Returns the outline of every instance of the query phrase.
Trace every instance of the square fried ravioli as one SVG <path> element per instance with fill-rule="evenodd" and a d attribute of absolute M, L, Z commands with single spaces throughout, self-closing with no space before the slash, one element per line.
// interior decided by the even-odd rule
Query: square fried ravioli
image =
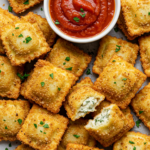
<path fill-rule="evenodd" d="M 20 19 L 16 16 L 15 16 L 7 11 L 8 10 L 5 10 L 0 7 L 0 31 L 2 27 L 15 21 L 19 20 Z M 0 40 L 0 54 L 5 54 L 5 51 L 3 47 L 1 39 Z"/>
<path fill-rule="evenodd" d="M 22 144 L 18 146 L 15 150 L 34 150 L 34 149 L 28 146 L 29 145 Z"/>
<path fill-rule="evenodd" d="M 150 148 L 150 136 L 148 136 L 144 134 L 137 132 L 132 131 L 127 133 L 124 136 L 113 145 L 113 150 L 149 150 Z"/>
<path fill-rule="evenodd" d="M 13 9 L 14 12 L 18 14 L 18 13 L 22 13 L 23 12 L 31 7 L 32 7 L 37 4 L 38 4 L 44 0 L 8 0 L 10 4 L 10 5 Z"/>
<path fill-rule="evenodd" d="M 22 71 L 20 67 L 16 67 L 11 65 L 10 61 L 7 57 L 1 56 L 0 57 L 0 96 L 2 97 L 6 97 L 10 98 L 17 99 L 19 96 L 21 85 L 21 80 L 17 75 L 17 73 L 21 73 Z"/>
<path fill-rule="evenodd" d="M 119 108 L 116 104 L 112 104 L 108 106 L 103 108 L 99 114 L 95 116 L 93 120 L 89 120 L 85 128 L 89 133 L 92 136 L 102 145 L 105 147 L 111 146 L 110 145 L 113 143 L 118 140 L 127 132 L 126 129 L 127 120 L 126 118 Z"/>
<path fill-rule="evenodd" d="M 18 66 L 27 63 L 25 62 L 29 62 L 32 60 L 36 58 L 38 58 L 42 55 L 46 54 L 49 50 L 50 52 L 50 48 L 40 28 L 37 23 L 33 23 L 27 22 L 22 19 L 11 24 L 7 25 L 2 28 L 1 29 L 1 36 L 2 42 L 4 46 L 6 53 L 11 62 L 13 66 Z"/>
<path fill-rule="evenodd" d="M 133 109 L 136 114 L 145 125 L 146 126 L 150 129 L 150 83 L 146 86 L 137 94 L 136 95 L 132 100 L 131 103 L 131 105 Z"/>
<path fill-rule="evenodd" d="M 97 111 L 95 110 L 96 106 L 98 106 L 105 98 L 105 96 L 98 92 L 92 89 L 91 87 L 87 86 L 82 86 L 74 91 L 68 96 L 67 97 L 67 102 L 66 100 L 64 106 L 67 112 L 68 117 L 71 118 L 72 121 L 74 121 L 82 117 L 84 117 L 91 112 Z"/>
<path fill-rule="evenodd" d="M 82 75 L 84 71 L 87 67 L 90 62 L 92 57 L 82 51 L 71 43 L 67 41 L 60 38 L 59 38 L 51 51 L 48 55 L 46 59 L 46 60 L 50 62 L 54 65 L 63 69 L 71 73 L 72 73 L 77 76 L 77 78 L 81 76 Z"/>
<path fill-rule="evenodd" d="M 129 104 L 130 103 L 132 98 L 134 97 L 136 93 L 142 85 L 146 79 L 146 75 L 134 67 L 133 66 L 133 65 L 125 61 L 120 57 L 116 55 L 114 55 L 110 60 L 109 62 L 103 70 L 103 71 L 99 76 L 95 82 L 93 88 L 99 92 L 105 95 L 106 99 L 111 102 L 117 104 L 121 109 L 125 109 Z"/>
<path fill-rule="evenodd" d="M 13 141 L 17 140 L 16 136 L 19 131 L 21 128 L 22 124 L 23 124 L 26 117 L 29 111 L 30 107 L 29 102 L 27 101 L 19 100 L 0 100 L 0 141 L 5 140 L 5 141 L 10 140 L 8 141 Z"/>
<path fill-rule="evenodd" d="M 74 83 L 76 78 L 73 74 L 66 72 L 66 71 L 56 67 L 47 61 L 43 60 L 38 60 L 38 61 L 35 65 L 34 71 L 33 72 L 27 80 L 27 82 L 23 87 L 21 90 L 21 93 L 25 98 L 35 102 L 48 110 L 54 113 L 58 113 L 62 104 L 62 103 L 65 99 L 66 95 L 68 94 L 71 87 Z"/>
<path fill-rule="evenodd" d="M 94 148 L 96 147 L 83 146 L 85 145 L 77 144 L 69 143 L 67 146 L 66 150 L 103 150 L 105 149 Z"/>
<path fill-rule="evenodd" d="M 127 29 L 128 32 L 130 36 L 140 36 L 140 35 L 145 33 L 150 32 L 150 20 L 149 13 L 150 1 L 146 0 L 121 0 L 122 14 L 124 18 Z"/>
<path fill-rule="evenodd" d="M 35 149 L 41 150 L 56 150 L 57 147 L 66 129 L 69 122 L 68 119 L 58 114 L 54 114 L 34 104 L 28 115 L 22 127 L 17 135 L 18 140 L 22 141 L 24 144 L 28 144 L 31 147 Z"/>
<path fill-rule="evenodd" d="M 70 121 L 67 129 L 64 134 L 60 143 L 57 149 L 58 150 L 66 150 L 66 147 L 68 143 L 73 143 L 85 145 L 92 147 L 94 147 L 96 145 L 96 141 L 93 137 L 92 138 L 89 134 L 84 128 L 85 124 L 86 126 L 87 120 L 84 119 L 80 119 L 75 121 Z"/>
<path fill-rule="evenodd" d="M 150 40 L 150 36 L 149 35 L 147 36 L 143 36 L 138 39 L 140 49 L 140 53 L 141 59 L 140 58 L 142 65 L 143 69 L 145 73 L 149 78 L 150 76 L 150 46 L 149 42 Z"/>
<path fill-rule="evenodd" d="M 133 44 L 131 43 L 118 38 L 106 35 L 105 37 L 101 39 L 100 43 L 100 47 L 99 47 L 95 62 L 94 61 L 93 71 L 94 73 L 99 74 L 101 73 L 103 69 L 107 64 L 114 54 L 115 54 L 121 57 L 126 61 L 134 65 L 136 60 L 139 48 L 137 44 Z"/>
<path fill-rule="evenodd" d="M 38 24 L 40 28 L 43 33 L 44 37 L 45 35 L 46 40 L 50 47 L 51 46 L 52 46 L 54 42 L 56 37 L 56 33 L 52 30 L 48 23 L 46 19 L 41 17 L 42 16 L 32 13 L 34 12 L 29 12 L 27 15 L 22 17 L 24 19 L 28 22 L 34 23 L 34 22 L 38 23 Z"/>

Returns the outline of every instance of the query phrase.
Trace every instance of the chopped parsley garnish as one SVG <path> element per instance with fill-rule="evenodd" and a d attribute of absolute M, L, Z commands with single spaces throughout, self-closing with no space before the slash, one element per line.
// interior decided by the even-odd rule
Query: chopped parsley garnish
<path fill-rule="evenodd" d="M 19 29 L 19 27 L 14 28 L 17 29 Z"/>
<path fill-rule="evenodd" d="M 7 121 L 5 119 L 2 121 Z"/>
<path fill-rule="evenodd" d="M 49 76 L 53 79 L 54 77 L 53 73 L 52 72 Z"/>
<path fill-rule="evenodd" d="M 46 132 L 43 133 L 46 134 Z"/>
<path fill-rule="evenodd" d="M 136 144 L 132 141 L 129 141 L 130 144 Z"/>
<path fill-rule="evenodd" d="M 13 32 L 12 35 L 13 36 L 14 36 Z"/>
<path fill-rule="evenodd" d="M 40 130 L 41 133 L 44 131 Z"/>
<path fill-rule="evenodd" d="M 136 127 L 137 125 L 138 129 L 141 122 L 141 120 L 137 120 L 136 123 Z"/>
<path fill-rule="evenodd" d="M 29 5 L 29 0 L 26 0 L 23 4 L 27 5 L 28 3 Z"/>
<path fill-rule="evenodd" d="M 1 69 L 0 72 L 1 74 Z"/>
<path fill-rule="evenodd" d="M 116 84 L 116 82 L 113 83 Z"/>
<path fill-rule="evenodd" d="M 49 126 L 50 125 L 46 124 L 42 127 L 47 128 L 49 128 Z"/>
<path fill-rule="evenodd" d="M 80 15 L 83 19 L 85 17 L 85 13 L 83 14 L 80 13 Z"/>
<path fill-rule="evenodd" d="M 111 61 L 114 62 L 116 62 L 116 60 Z"/>
<path fill-rule="evenodd" d="M 113 29 L 116 31 L 114 32 L 118 32 L 119 30 L 119 28 L 117 27 Z"/>
<path fill-rule="evenodd" d="M 150 15 L 150 12 L 148 12 L 148 15 Z"/>
<path fill-rule="evenodd" d="M 58 88 L 59 92 L 61 89 L 62 88 Z"/>
<path fill-rule="evenodd" d="M 134 146 L 133 150 L 136 150 L 136 147 Z"/>
<path fill-rule="evenodd" d="M 68 67 L 70 68 L 66 68 L 66 70 L 72 70 L 72 67 Z"/>
<path fill-rule="evenodd" d="M 23 37 L 23 35 L 21 34 L 17 37 Z"/>
<path fill-rule="evenodd" d="M 30 36 L 25 39 L 27 44 L 28 43 L 32 40 L 32 39 Z"/>
<path fill-rule="evenodd" d="M 10 142 L 9 145 L 10 148 L 12 146 Z"/>
<path fill-rule="evenodd" d="M 41 83 L 42 88 L 45 84 L 45 82 L 41 82 Z"/>
<path fill-rule="evenodd" d="M 91 74 L 91 72 L 89 68 L 86 72 L 87 75 Z"/>
<path fill-rule="evenodd" d="M 60 24 L 60 23 L 57 19 L 54 23 L 57 25 Z"/>
<path fill-rule="evenodd" d="M 128 79 L 126 78 L 121 79 L 124 81 L 125 81 Z"/>
<path fill-rule="evenodd" d="M 17 76 L 22 80 L 23 80 L 29 76 L 30 76 L 30 74 L 26 74 L 26 72 L 23 76 L 19 73 L 17 73 Z"/>
<path fill-rule="evenodd" d="M 74 17 L 73 20 L 77 22 L 81 21 L 80 20 L 78 17 Z"/>
<path fill-rule="evenodd" d="M 147 142 L 144 142 L 144 144 L 145 146 Z"/>
<path fill-rule="evenodd" d="M 43 11 L 43 8 L 41 8 L 41 11 Z"/>
<path fill-rule="evenodd" d="M 65 62 L 62 64 L 65 65 L 67 63 Z"/>
<path fill-rule="evenodd" d="M 12 12 L 12 8 L 9 4 L 8 9 L 9 10 L 7 11 Z"/>
<path fill-rule="evenodd" d="M 5 128 L 6 129 L 8 129 L 6 125 Z"/>
<path fill-rule="evenodd" d="M 66 61 L 70 61 L 70 57 L 66 57 L 65 59 Z"/>
<path fill-rule="evenodd" d="M 101 55 L 102 57 L 103 59 L 103 55 Z"/>
<path fill-rule="evenodd" d="M 80 8 L 80 11 L 83 12 L 84 12 L 83 8 Z"/>
<path fill-rule="evenodd" d="M 40 124 L 43 125 L 45 123 L 42 121 L 40 121 Z"/>
<path fill-rule="evenodd" d="M 37 128 L 37 124 L 34 124 L 34 127 Z"/>
<path fill-rule="evenodd" d="M 18 119 L 18 123 L 21 124 L 22 124 L 22 119 Z"/>
<path fill-rule="evenodd" d="M 116 52 L 120 51 L 120 47 L 122 46 L 116 45 L 117 49 L 116 47 L 115 53 Z"/>
<path fill-rule="evenodd" d="M 4 63 L 0 64 L 3 65 L 4 65 Z"/>
<path fill-rule="evenodd" d="M 145 111 L 139 111 L 139 114 L 141 114 Z"/>
<path fill-rule="evenodd" d="M 5 148 L 5 150 L 8 150 L 8 148 Z"/>
<path fill-rule="evenodd" d="M 77 138 L 79 138 L 81 136 L 74 134 L 73 136 Z"/>

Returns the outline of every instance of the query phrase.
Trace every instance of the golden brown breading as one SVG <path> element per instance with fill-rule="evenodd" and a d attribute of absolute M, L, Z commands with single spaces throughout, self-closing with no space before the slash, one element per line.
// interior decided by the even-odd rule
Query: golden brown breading
<path fill-rule="evenodd" d="M 17 66 L 21 65 L 32 60 L 41 56 L 42 55 L 47 53 L 50 49 L 49 45 L 48 45 L 44 36 L 37 23 L 33 23 L 27 22 L 22 19 L 23 20 L 20 20 L 11 24 L 7 25 L 2 28 L 1 29 L 1 37 L 6 53 L 12 64 L 12 65 Z"/>
<path fill-rule="evenodd" d="M 29 102 L 27 101 L 19 100 L 0 100 L 0 141 L 5 140 L 13 141 L 17 140 L 16 136 L 20 129 L 29 111 L 30 107 Z"/>
<path fill-rule="evenodd" d="M 66 129 L 69 122 L 68 119 L 58 114 L 54 114 L 34 104 L 28 115 L 22 127 L 17 135 L 18 140 L 22 141 L 25 144 L 27 144 L 35 149 L 41 150 L 55 150 L 57 147 Z"/>
<path fill-rule="evenodd" d="M 150 40 L 150 36 L 149 35 L 147 36 L 143 36 L 138 39 L 139 43 L 140 51 L 141 61 L 143 69 L 145 73 L 149 78 L 150 76 L 150 46 L 149 42 Z"/>
<path fill-rule="evenodd" d="M 0 31 L 1 29 L 1 28 L 7 24 L 14 22 L 12 21 L 17 21 L 19 18 L 16 16 L 15 16 L 7 11 L 8 10 L 5 10 L 0 7 Z M 4 54 L 5 52 L 4 48 L 3 47 L 1 39 L 0 40 L 0 54 Z"/>
<path fill-rule="evenodd" d="M 0 96 L 2 97 L 6 97 L 10 98 L 17 99 L 19 95 L 21 86 L 21 81 L 19 77 L 18 78 L 17 73 L 21 71 L 19 67 L 16 67 L 12 66 L 8 58 L 3 56 L 0 56 L 0 84 L 1 82 L 0 87 Z"/>
<path fill-rule="evenodd" d="M 67 146 L 66 150 L 103 150 L 105 149 L 94 148 L 96 147 L 83 146 L 85 145 L 77 144 L 69 143 Z"/>
<path fill-rule="evenodd" d="M 114 144 L 113 149 L 114 150 L 149 150 L 150 148 L 150 137 L 144 134 L 137 132 L 137 133 L 133 131 L 126 133 L 123 137 Z"/>
<path fill-rule="evenodd" d="M 71 87 L 74 83 L 76 78 L 73 74 L 66 72 L 66 71 L 56 67 L 47 61 L 43 60 L 38 60 L 38 61 L 35 65 L 34 71 L 33 72 L 25 84 L 23 84 L 23 88 L 21 89 L 21 93 L 25 98 L 35 102 L 45 108 L 54 113 L 58 113 L 62 104 L 62 103 L 65 99 L 66 95 L 68 94 Z"/>
<path fill-rule="evenodd" d="M 91 112 L 92 112 L 96 111 L 95 107 L 99 105 L 105 98 L 105 96 L 94 90 L 91 87 L 87 86 L 83 86 L 75 90 L 67 97 L 67 101 L 65 101 L 64 106 L 67 112 L 68 117 L 71 118 L 72 121 L 74 121 L 82 117 L 84 117 Z"/>
<path fill-rule="evenodd" d="M 93 88 L 99 92 L 105 95 L 106 99 L 111 102 L 117 104 L 121 109 L 125 109 L 129 104 L 131 100 L 142 85 L 146 79 L 146 75 L 137 69 L 133 67 L 133 65 L 125 61 L 120 57 L 116 55 L 114 55 L 107 65 L 103 70 L 103 71 L 99 76 L 94 84 Z"/>
<path fill-rule="evenodd" d="M 99 74 L 101 73 L 103 69 L 107 64 L 114 54 L 119 56 L 123 58 L 123 60 L 124 60 L 134 65 L 136 60 L 139 48 L 137 44 L 133 44 L 131 43 L 118 38 L 106 35 L 105 37 L 101 39 L 100 43 L 100 47 L 99 47 L 95 62 L 94 61 L 93 71 L 94 73 Z"/>
<path fill-rule="evenodd" d="M 18 13 L 22 13 L 23 12 L 31 7 L 32 7 L 37 4 L 43 1 L 44 0 L 8 0 L 10 4 L 10 5 L 13 9 L 14 12 L 18 14 Z"/>
<path fill-rule="evenodd" d="M 146 86 L 137 94 L 136 95 L 132 100 L 131 103 L 131 105 L 133 109 L 136 114 L 145 125 L 150 129 L 150 100 L 149 102 L 150 98 L 150 83 Z"/>
<path fill-rule="evenodd" d="M 112 104 L 108 106 L 103 108 L 101 111 L 101 113 L 95 116 L 93 120 L 89 120 L 88 124 L 85 127 L 85 128 L 89 133 L 92 136 L 101 143 L 104 147 L 108 147 L 109 146 L 113 143 L 118 140 L 128 131 L 126 126 L 128 121 L 124 115 L 120 110 L 118 106 L 116 104 Z"/>
<path fill-rule="evenodd" d="M 52 30 L 48 23 L 46 19 L 41 17 L 42 16 L 32 13 L 34 12 L 29 12 L 27 15 L 22 17 L 24 19 L 28 22 L 32 22 L 31 23 L 37 22 L 40 28 L 43 33 L 44 37 L 45 35 L 46 40 L 50 47 L 51 46 L 52 46 L 54 42 L 56 37 L 56 33 Z"/>
<path fill-rule="evenodd" d="M 80 120 L 76 120 L 75 122 L 70 121 L 69 126 L 68 124 L 68 128 L 63 136 L 63 137 L 59 145 L 57 150 L 66 150 L 66 147 L 68 143 L 73 143 L 86 145 L 92 147 L 94 147 L 96 145 L 96 141 L 93 137 L 92 138 L 89 134 L 84 128 L 85 124 L 86 126 L 87 120 L 83 119 L 78 119 Z"/>
<path fill-rule="evenodd" d="M 140 36 L 140 35 L 145 33 L 150 32 L 150 20 L 149 13 L 150 1 L 146 0 L 121 0 L 122 14 L 124 18 L 127 29 L 128 34 L 131 36 Z"/>
<path fill-rule="evenodd" d="M 82 75 L 84 71 L 87 67 L 90 62 L 92 57 L 82 51 L 71 43 L 67 41 L 60 38 L 59 38 L 51 51 L 48 55 L 46 59 L 46 60 L 50 62 L 54 65 L 63 69 L 71 73 L 72 73 L 77 76 L 77 78 L 81 76 Z M 68 59 L 66 58 L 69 57 Z"/>
<path fill-rule="evenodd" d="M 34 149 L 28 146 L 29 145 L 22 144 L 18 146 L 15 150 L 34 150 Z"/>

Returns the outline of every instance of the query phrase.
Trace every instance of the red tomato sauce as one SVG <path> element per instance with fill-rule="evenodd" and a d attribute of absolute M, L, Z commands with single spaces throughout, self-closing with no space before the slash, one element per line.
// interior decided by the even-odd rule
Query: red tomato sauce
<path fill-rule="evenodd" d="M 115 4 L 114 0 L 50 0 L 50 14 L 56 26 L 67 35 L 74 37 L 82 38 L 94 36 L 98 34 L 107 28 L 107 27 L 112 20 L 114 15 L 115 9 Z"/>

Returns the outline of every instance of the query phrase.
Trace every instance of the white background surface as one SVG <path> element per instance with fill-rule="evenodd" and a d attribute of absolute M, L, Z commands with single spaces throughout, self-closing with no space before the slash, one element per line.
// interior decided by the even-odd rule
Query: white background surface
<path fill-rule="evenodd" d="M 96 41 L 96 42 L 85 44 L 74 44 L 76 45 L 81 49 L 88 53 L 91 53 L 93 57 L 92 61 L 87 69 L 90 68 L 91 72 L 92 72 L 92 68 L 98 48 L 99 44 L 99 41 Z M 7 142 L 2 141 L 4 142 L 0 142 L 0 150 L 5 150 L 5 148 L 8 148 L 8 150 L 14 150 L 20 142 L 19 141 L 11 142 L 7 141 Z M 45 17 L 44 12 L 45 11 L 41 11 L 41 8 L 43 8 L 43 3 L 40 4 L 28 10 L 24 13 L 20 14 L 23 16 L 25 15 L 30 11 L 31 11 L 42 16 L 43 17 Z M 150 132 L 147 127 L 144 126 L 143 123 L 141 123 L 139 128 L 138 128 L 135 126 L 132 130 L 141 132 L 142 133 L 146 134 L 150 134 Z M 127 40 L 121 31 L 115 32 L 114 29 L 109 33 L 109 35 L 124 39 L 125 40 Z M 8 9 L 9 4 L 8 0 L 0 0 L 0 7 L 4 9 Z M 138 54 L 138 57 L 136 61 L 135 67 L 142 71 L 143 73 L 143 71 L 140 60 L 140 56 Z M 91 78 L 94 83 L 95 80 L 98 76 L 92 73 L 89 75 L 86 75 L 84 72 L 84 75 L 80 78 L 87 76 Z M 146 85 L 147 85 L 150 80 L 148 78 L 146 81 L 141 88 L 141 89 Z M 132 113 L 134 116 L 134 121 L 136 122 L 138 119 L 133 112 Z M 108 147 L 110 148 L 103 148 L 106 150 L 112 150 L 112 147 Z M 10 142 L 12 146 L 10 147 L 9 148 L 9 144 Z M 100 149 L 101 148 L 103 147 L 99 145 Z M 5 4 L 5 6 L 2 5 Z M 14 15 L 16 15 L 15 12 Z M 136 42 L 138 41 L 133 41 Z"/>

